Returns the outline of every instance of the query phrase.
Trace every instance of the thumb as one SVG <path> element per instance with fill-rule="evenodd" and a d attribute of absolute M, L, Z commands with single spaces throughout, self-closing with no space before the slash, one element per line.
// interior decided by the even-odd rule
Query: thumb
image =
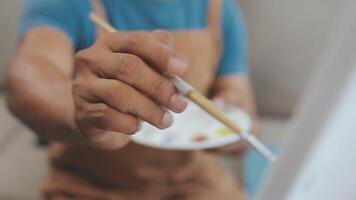
<path fill-rule="evenodd" d="M 216 97 L 212 99 L 212 102 L 218 107 L 222 109 L 224 109 L 226 105 L 226 103 L 224 99 L 220 97 Z"/>

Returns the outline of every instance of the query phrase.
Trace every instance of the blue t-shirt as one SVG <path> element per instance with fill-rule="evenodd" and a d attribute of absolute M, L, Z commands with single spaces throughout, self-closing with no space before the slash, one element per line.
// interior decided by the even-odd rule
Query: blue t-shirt
<path fill-rule="evenodd" d="M 209 0 L 102 0 L 108 16 L 110 23 L 119 30 L 126 31 L 163 29 L 170 30 L 200 29 L 206 27 L 207 16 L 209 5 Z M 20 36 L 33 27 L 46 26 L 52 27 L 64 32 L 71 40 L 76 51 L 89 47 L 94 42 L 95 36 L 95 25 L 89 20 L 88 16 L 91 10 L 91 3 L 87 0 L 27 0 L 23 9 L 19 30 Z M 217 72 L 218 75 L 237 74 L 242 74 L 247 71 L 246 34 L 244 22 L 240 8 L 236 4 L 235 0 L 223 0 L 221 23 L 223 36 L 223 49 L 221 58 Z"/>

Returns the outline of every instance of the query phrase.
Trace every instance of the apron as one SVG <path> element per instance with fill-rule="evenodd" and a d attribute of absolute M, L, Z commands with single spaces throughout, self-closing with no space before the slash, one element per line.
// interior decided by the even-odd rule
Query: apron
<path fill-rule="evenodd" d="M 44 198 L 50 200 L 184 200 L 239 200 L 245 199 L 244 191 L 232 176 L 220 166 L 215 156 L 201 151 L 175 151 L 161 150 L 147 147 L 131 142 L 123 148 L 112 151 L 100 150 L 85 146 L 72 145 L 53 142 L 50 146 L 50 155 L 51 169 L 49 177 L 43 188 Z M 174 39 L 173 47 L 188 58 L 189 65 L 187 72 L 181 77 L 191 84 L 202 93 L 207 95 L 213 82 L 221 51 L 220 0 L 210 0 L 208 8 L 207 27 L 201 30 L 188 30 L 172 32 Z M 106 19 L 105 11 L 99 0 L 92 0 L 92 6 L 98 15 Z M 98 29 L 98 34 L 104 34 Z"/>

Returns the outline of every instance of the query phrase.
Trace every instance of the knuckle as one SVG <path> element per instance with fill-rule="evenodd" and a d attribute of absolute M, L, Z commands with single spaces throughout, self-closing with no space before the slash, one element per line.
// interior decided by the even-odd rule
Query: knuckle
<path fill-rule="evenodd" d="M 75 54 L 74 59 L 76 68 L 77 67 L 89 65 L 87 64 L 90 62 L 92 55 L 91 51 L 89 48 L 87 49 L 82 50 Z"/>
<path fill-rule="evenodd" d="M 160 76 L 154 81 L 153 87 L 154 85 L 154 89 L 156 93 L 156 95 L 157 95 L 161 96 L 165 98 L 169 98 L 170 96 L 174 94 L 175 90 L 173 84 L 171 82 Z"/>
<path fill-rule="evenodd" d="M 85 82 L 82 77 L 76 76 L 74 79 L 71 87 L 72 91 L 73 99 L 76 104 L 76 100 L 78 100 L 77 96 L 78 97 L 82 97 L 87 90 L 88 92 L 87 84 L 85 84 Z"/>
<path fill-rule="evenodd" d="M 104 122 L 110 111 L 110 109 L 107 105 L 103 104 L 99 104 L 92 108 L 88 108 L 86 111 L 88 118 L 98 122 L 102 124 L 102 122 Z"/>
<path fill-rule="evenodd" d="M 128 112 L 129 108 L 129 103 L 132 95 L 132 91 L 130 87 L 123 83 L 119 83 L 115 81 L 110 81 L 112 82 L 108 82 L 106 86 L 107 90 L 104 92 L 104 96 L 103 98 L 111 105 L 116 105 L 117 108 L 123 112 Z"/>
<path fill-rule="evenodd" d="M 76 77 L 75 77 L 74 81 L 73 79 L 72 90 L 73 94 L 77 94 L 77 92 L 82 90 L 83 86 L 80 80 L 80 78 Z"/>
<path fill-rule="evenodd" d="M 151 33 L 159 40 L 159 41 L 165 43 L 165 44 L 169 44 L 173 39 L 173 37 L 171 33 L 169 31 L 158 29 Z"/>
<path fill-rule="evenodd" d="M 127 52 L 130 52 L 130 49 L 133 50 L 140 48 L 140 47 L 145 45 L 148 40 L 149 42 L 150 36 L 147 32 L 135 32 L 133 33 L 125 39 L 123 47 Z"/>
<path fill-rule="evenodd" d="M 82 130 L 82 132 L 86 132 L 93 129 L 98 130 L 105 130 L 110 125 L 109 122 L 110 112 L 111 112 L 109 107 L 104 104 L 98 104 L 100 105 L 91 106 L 87 106 L 83 107 L 75 113 L 75 120 L 78 125 Z"/>
<path fill-rule="evenodd" d="M 131 39 L 132 39 L 134 43 L 135 41 L 135 44 L 143 44 L 150 39 L 151 35 L 149 33 L 145 32 L 137 32 L 133 34 Z"/>
<path fill-rule="evenodd" d="M 153 102 L 152 102 L 148 105 L 147 109 L 147 113 L 144 113 L 147 115 L 147 119 L 154 124 L 159 125 L 164 113 L 163 109 Z"/>
<path fill-rule="evenodd" d="M 97 122 L 97 123 L 100 127 L 101 128 L 105 130 L 108 126 L 110 113 L 110 108 L 104 104 L 100 104 L 98 107 L 90 112 L 89 115 L 93 121 Z"/>
<path fill-rule="evenodd" d="M 90 69 L 97 71 L 101 68 L 101 63 L 100 65 L 103 55 L 104 55 L 101 49 L 93 47 L 92 47 L 82 50 L 75 54 L 74 59 L 74 76 L 78 76 L 76 75 L 78 74 L 90 71 Z"/>
<path fill-rule="evenodd" d="M 75 121 L 78 126 L 81 130 L 82 132 L 86 132 L 82 130 L 86 130 L 88 127 L 86 125 L 88 121 L 89 118 L 88 117 L 86 110 L 87 109 L 86 106 L 81 105 L 77 105 L 75 109 L 74 118 Z"/>
<path fill-rule="evenodd" d="M 121 93 L 121 85 L 116 83 L 115 81 L 108 81 L 105 85 L 105 90 L 103 92 L 103 99 L 110 104 L 112 104 L 117 101 L 121 101 L 120 95 Z"/>
<path fill-rule="evenodd" d="M 139 70 L 142 63 L 142 60 L 137 56 L 130 54 L 120 55 L 119 58 L 115 61 L 117 62 L 116 65 L 117 66 L 116 71 L 117 75 L 122 76 L 134 77 L 132 76 Z"/>
<path fill-rule="evenodd" d="M 121 47 L 121 43 L 122 37 L 121 33 L 117 32 L 113 32 L 115 33 L 109 33 L 107 36 L 107 40 L 108 46 L 116 50 L 116 51 L 120 51 Z"/>

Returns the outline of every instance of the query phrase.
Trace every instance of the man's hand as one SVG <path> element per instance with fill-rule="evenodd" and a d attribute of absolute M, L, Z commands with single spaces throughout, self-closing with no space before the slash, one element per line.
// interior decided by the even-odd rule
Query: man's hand
<path fill-rule="evenodd" d="M 241 155 L 245 153 L 248 149 L 249 148 L 249 144 L 245 141 L 243 140 L 238 141 L 238 142 L 224 146 L 218 148 L 208 149 L 209 152 L 226 154 L 235 155 Z M 213 98 L 212 100 L 217 106 L 223 110 L 227 110 L 231 108 L 236 107 L 236 101 L 232 101 L 231 97 L 232 98 L 236 100 L 238 99 L 238 95 L 235 93 L 225 93 L 224 95 L 218 96 Z M 235 98 L 233 97 L 236 96 Z"/>
<path fill-rule="evenodd" d="M 75 107 L 75 120 L 80 131 L 96 148 L 113 149 L 124 146 L 129 140 L 129 136 L 139 130 L 141 119 L 161 129 L 167 128 L 173 123 L 173 119 L 167 109 L 177 112 L 182 112 L 188 104 L 176 91 L 173 84 L 161 74 L 179 75 L 183 73 L 188 65 L 186 59 L 170 48 L 171 35 L 163 30 L 154 32 L 117 32 L 101 36 L 93 46 L 76 54 L 75 59 L 75 77 L 72 90 Z"/>
<path fill-rule="evenodd" d="M 250 115 L 252 122 L 251 134 L 257 135 L 259 131 L 258 130 L 258 122 L 256 113 L 255 108 L 254 100 L 251 88 L 250 83 L 247 76 L 232 75 L 218 78 L 215 83 L 213 89 L 213 102 L 215 102 L 217 106 L 224 110 L 224 109 L 228 109 L 231 107 L 238 107 L 246 111 Z M 249 148 L 249 144 L 243 140 L 238 141 L 238 142 L 218 148 L 210 149 L 208 151 L 217 153 L 221 153 L 233 155 L 241 155 L 245 153 Z"/>

